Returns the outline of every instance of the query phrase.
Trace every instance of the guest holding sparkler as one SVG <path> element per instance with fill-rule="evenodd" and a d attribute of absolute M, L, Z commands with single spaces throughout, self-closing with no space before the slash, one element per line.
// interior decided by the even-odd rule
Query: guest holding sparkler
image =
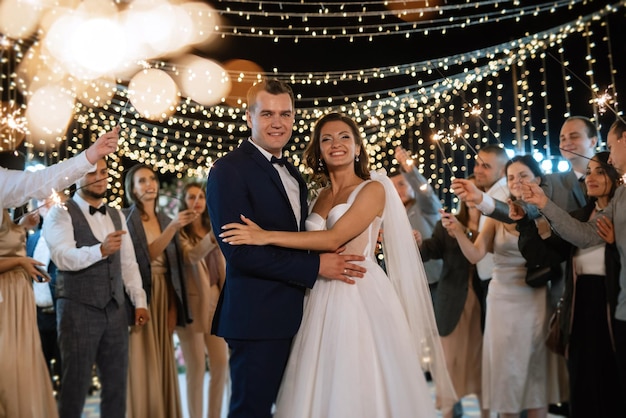
<path fill-rule="evenodd" d="M 204 189 L 200 183 L 188 183 L 184 188 L 181 203 L 181 210 L 192 210 L 199 215 L 181 230 L 181 240 L 185 262 L 185 276 L 189 298 L 189 303 L 194 321 L 186 327 L 178 327 L 177 331 L 186 366 L 187 401 L 190 418 L 199 418 L 203 417 L 204 379 L 207 359 L 210 373 L 210 380 L 208 390 L 208 418 L 220 418 L 224 393 L 228 380 L 228 346 L 223 338 L 211 334 L 211 327 L 219 296 L 225 280 L 225 260 L 211 228 Z"/>
<path fill-rule="evenodd" d="M 0 364 L 0 414 L 11 417 L 40 418 L 57 417 L 57 409 L 45 359 L 42 352 L 37 325 L 36 310 L 31 280 L 46 281 L 47 277 L 35 268 L 42 264 L 26 256 L 26 232 L 24 228 L 13 223 L 5 209 L 22 205 L 30 198 L 46 199 L 53 189 L 60 190 L 70 185 L 93 167 L 98 160 L 117 150 L 117 129 L 100 136 L 97 141 L 84 152 L 75 157 L 36 172 L 30 172 L 12 169 L 0 168 L 0 350 L 3 360 Z"/>
<path fill-rule="evenodd" d="M 587 202 L 586 192 L 584 186 L 584 175 L 589 160 L 594 156 L 599 137 L 598 131 L 594 123 L 584 116 L 571 116 L 565 120 L 561 128 L 559 145 L 562 156 L 570 162 L 571 167 L 569 171 L 546 174 L 541 185 L 547 196 L 561 208 L 568 212 L 583 208 Z M 508 216 L 509 210 L 506 199 L 481 193 L 470 184 L 459 181 L 454 181 L 451 186 L 455 193 L 463 200 L 475 205 L 484 214 L 504 222 L 513 222 Z M 562 295 L 564 280 L 552 280 L 549 287 L 550 305 L 554 309 Z M 559 357 L 559 372 L 563 399 L 567 399 L 567 373 L 565 363 Z M 550 412 L 567 415 L 568 405 L 556 405 L 551 407 Z M 536 209 L 531 207 L 527 209 L 531 218 L 537 218 Z"/>
<path fill-rule="evenodd" d="M 518 248 L 518 233 L 514 225 L 488 218 L 475 241 L 471 241 L 455 216 L 446 213 L 442 215 L 442 225 L 454 235 L 463 253 L 472 264 L 483 258 L 489 249 L 493 249 L 494 259 L 493 277 L 489 287 L 483 345 L 482 402 L 481 407 L 498 413 L 501 418 L 519 417 L 522 411 L 527 410 L 529 418 L 546 418 L 548 411 L 548 405 L 559 400 L 558 388 L 551 379 L 556 372 L 556 366 L 552 367 L 544 338 L 549 313 L 546 287 L 533 288 L 525 284 L 526 262 Z M 542 172 L 532 155 L 515 156 L 506 166 L 507 185 L 513 197 L 519 199 L 522 195 L 522 181 L 538 184 L 542 181 Z"/>
<path fill-rule="evenodd" d="M 624 411 L 620 406 L 622 399 L 612 336 L 619 281 L 620 262 L 611 223 L 600 222 L 598 226 L 600 234 L 606 242 L 584 249 L 577 248 L 554 233 L 542 240 L 535 222 L 526 215 L 518 220 L 517 230 L 521 232 L 518 247 L 531 266 L 549 266 L 562 260 L 567 260 L 565 280 L 565 290 L 560 306 L 560 327 L 563 338 L 563 347 L 566 352 L 570 389 L 570 417 L 577 418 L 596 416 L 609 417 L 622 416 Z M 573 217 L 581 221 L 587 221 L 607 207 L 619 184 L 620 177 L 615 168 L 608 164 L 609 152 L 598 152 L 588 163 L 585 181 L 591 201 L 582 209 L 570 213 Z M 518 205 L 511 205 L 511 217 L 517 220 L 521 215 Z"/>
<path fill-rule="evenodd" d="M 435 259 L 443 260 L 443 269 L 434 300 L 434 312 L 447 366 L 456 394 L 460 398 L 474 393 L 481 402 L 482 339 L 481 320 L 483 315 L 479 297 L 482 291 L 480 280 L 477 275 L 475 266 L 465 258 L 453 234 L 445 230 L 440 219 L 436 224 L 431 237 L 423 240 L 419 247 L 423 261 Z M 473 240 L 478 234 L 478 228 L 480 213 L 476 208 L 470 207 L 464 202 L 460 202 L 459 210 L 456 216 L 469 239 Z M 438 398 L 437 399 L 443 418 L 462 417 L 463 413 L 457 409 L 461 402 L 454 404 Z M 483 409 L 481 413 L 481 417 L 489 417 L 489 412 Z"/>
<path fill-rule="evenodd" d="M 490 144 L 481 148 L 476 155 L 476 159 L 473 171 L 474 180 L 464 179 L 457 179 L 453 180 L 451 187 L 461 200 L 473 207 L 479 204 L 463 193 L 466 189 L 468 195 L 471 190 L 477 197 L 483 198 L 498 199 L 505 201 L 509 195 L 505 173 L 505 169 L 508 159 L 505 149 L 495 144 Z M 476 263 L 477 274 L 481 284 L 481 292 L 479 299 L 481 303 L 483 315 L 481 323 L 484 329 L 484 316 L 487 293 L 494 266 L 493 253 L 490 251 Z M 481 231 L 488 217 L 481 214 L 477 231 Z"/>
<path fill-rule="evenodd" d="M 586 192 L 584 186 L 584 174 L 586 173 L 588 161 L 594 157 L 596 147 L 598 143 L 599 136 L 596 126 L 587 118 L 583 116 L 571 116 L 563 123 L 560 133 L 560 147 L 561 155 L 570 162 L 571 167 L 569 171 L 546 174 L 541 185 L 547 196 L 563 209 L 569 212 L 584 207 L 587 202 Z M 457 179 L 451 187 L 460 198 L 474 204 L 484 214 L 505 222 L 512 222 L 508 215 L 509 209 L 506 203 L 506 197 L 492 196 L 486 193 L 482 193 L 471 184 Z"/>
<path fill-rule="evenodd" d="M 412 228 L 425 238 L 431 236 L 436 224 L 440 219 L 439 211 L 442 207 L 441 202 L 432 187 L 415 166 L 408 152 L 399 145 L 395 150 L 395 156 L 403 171 L 398 171 L 390 176 L 406 210 Z M 423 261 L 431 293 L 434 299 L 436 289 L 442 270 L 442 261 L 438 259 L 432 259 L 428 261 Z"/>
<path fill-rule="evenodd" d="M 146 297 L 141 285 L 141 279 L 132 246 L 121 211 L 104 204 L 109 177 L 107 164 L 104 159 L 99 159 L 95 168 L 77 181 L 77 190 L 73 197 L 67 200 L 64 208 L 56 206 L 50 210 L 43 226 L 43 235 L 50 248 L 52 261 L 57 265 L 57 325 L 62 364 L 62 384 L 59 399 L 59 416 L 66 418 L 80 418 L 92 377 L 92 365 L 96 364 L 102 386 L 100 411 L 102 417 L 125 417 L 126 393 L 128 358 L 128 309 L 124 294 L 128 295 L 135 307 L 134 322 L 143 326 L 149 319 Z"/>
<path fill-rule="evenodd" d="M 132 206 L 125 210 L 129 232 L 131 236 L 148 301 L 152 322 L 145 327 L 131 326 L 129 349 L 130 357 L 128 397 L 128 418 L 173 418 L 182 417 L 177 368 L 174 354 L 173 333 L 176 326 L 185 326 L 191 322 L 184 273 L 182 249 L 178 232 L 198 216 L 192 209 L 180 211 L 174 219 L 157 210 L 160 184 L 155 171 L 149 166 L 138 164 L 128 169 L 125 179 L 125 194 Z"/>
<path fill-rule="evenodd" d="M 563 238 L 579 248 L 589 248 L 596 245 L 605 243 L 604 236 L 611 223 L 614 231 L 615 241 L 620 257 L 621 268 L 619 274 L 620 289 L 618 293 L 613 325 L 613 335 L 617 362 L 621 385 L 620 394 L 626 394 L 626 268 L 626 212 L 623 208 L 626 203 L 626 189 L 623 185 L 617 188 L 613 197 L 605 208 L 586 222 L 579 221 L 568 215 L 557 203 L 552 201 L 534 185 L 526 184 L 523 189 L 523 199 L 528 202 L 540 208 L 541 212 L 550 222 L 551 227 Z M 610 151 L 608 162 L 614 167 L 620 175 L 626 174 L 626 122 L 619 117 L 610 127 L 607 139 L 607 145 Z M 621 417 L 626 411 L 622 410 Z"/>

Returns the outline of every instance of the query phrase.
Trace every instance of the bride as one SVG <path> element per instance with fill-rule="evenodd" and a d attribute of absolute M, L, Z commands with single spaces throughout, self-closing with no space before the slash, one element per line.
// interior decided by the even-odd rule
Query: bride
<path fill-rule="evenodd" d="M 312 139 L 305 152 L 306 163 L 320 180 L 330 185 L 321 191 L 306 222 L 307 232 L 266 231 L 260 228 L 251 220 L 241 215 L 242 223 L 225 224 L 220 238 L 232 245 L 270 245 L 319 251 L 333 251 L 345 245 L 345 253 L 364 254 L 367 273 L 352 286 L 339 281 L 319 279 L 306 296 L 302 324 L 295 338 L 276 404 L 275 418 L 436 417 L 434 403 L 422 370 L 430 370 L 442 397 L 456 398 L 445 367 L 426 279 L 422 264 L 405 210 L 390 180 L 384 175 L 368 172 L 368 160 L 356 121 L 339 113 L 329 113 L 316 122 Z M 384 228 L 383 245 L 389 277 L 376 262 L 375 253 L 378 231 Z"/>

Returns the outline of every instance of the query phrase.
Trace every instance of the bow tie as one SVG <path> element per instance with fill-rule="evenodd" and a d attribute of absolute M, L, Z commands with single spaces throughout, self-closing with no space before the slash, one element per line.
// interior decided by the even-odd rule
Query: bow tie
<path fill-rule="evenodd" d="M 105 205 L 101 205 L 101 206 L 97 208 L 90 205 L 89 208 L 89 212 L 91 216 L 97 212 L 99 212 L 104 215 L 106 214 L 106 207 Z"/>
<path fill-rule="evenodd" d="M 287 159 L 286 157 L 282 157 L 278 158 L 274 156 L 272 156 L 270 161 L 271 161 L 272 164 L 278 164 L 282 166 L 283 166 L 287 163 Z"/>

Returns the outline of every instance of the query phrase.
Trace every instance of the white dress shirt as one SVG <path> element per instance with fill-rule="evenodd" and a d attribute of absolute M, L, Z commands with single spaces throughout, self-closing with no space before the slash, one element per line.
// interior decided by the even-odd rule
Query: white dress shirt
<path fill-rule="evenodd" d="M 283 185 L 285 189 L 299 228 L 301 219 L 300 191 L 298 181 L 292 176 L 287 168 L 278 164 L 272 164 L 277 171 L 281 179 Z M 270 162 L 271 160 L 272 154 L 259 146 L 249 138 L 249 142 L 253 144 Z"/>
<path fill-rule="evenodd" d="M 35 172 L 11 170 L 0 168 L 0 208 L 9 208 L 21 206 L 30 198 L 45 199 L 51 195 L 53 189 L 59 191 L 72 184 L 95 166 L 88 161 L 84 152 L 77 156 Z M 0 224 L 2 220 L 3 213 L 0 210 Z"/>
<path fill-rule="evenodd" d="M 51 250 L 51 257 L 59 270 L 72 271 L 77 271 L 88 267 L 103 259 L 100 248 L 101 244 L 77 248 L 74 236 L 74 230 L 70 214 L 65 208 L 53 207 L 49 212 L 43 225 L 43 234 Z M 125 289 L 136 308 L 147 308 L 147 298 L 142 286 L 142 281 L 137 263 L 134 248 L 127 227 L 125 218 L 122 212 L 118 210 L 122 224 L 122 229 L 127 232 L 122 235 L 120 254 L 122 277 Z M 105 240 L 107 235 L 115 231 L 114 223 L 108 214 L 97 213 L 92 216 L 89 212 L 89 205 L 77 192 L 73 198 L 85 216 L 94 235 L 101 242 Z"/>
<path fill-rule="evenodd" d="M 506 202 L 510 195 L 507 184 L 507 180 L 506 177 L 502 177 L 487 191 L 483 195 L 483 201 L 475 207 L 482 213 L 479 221 L 478 230 L 480 233 L 487 217 L 485 214 L 491 214 L 495 209 L 495 199 Z M 476 264 L 478 275 L 481 280 L 491 279 L 494 266 L 493 253 L 489 252 L 479 261 Z"/>
<path fill-rule="evenodd" d="M 33 287 L 36 306 L 44 308 L 53 306 L 53 301 L 50 287 L 50 283 L 46 282 L 45 283 L 39 282 L 33 280 Z M 32 258 L 44 264 L 43 269 L 47 270 L 50 260 L 50 251 L 44 238 L 41 234 L 34 249 Z"/>

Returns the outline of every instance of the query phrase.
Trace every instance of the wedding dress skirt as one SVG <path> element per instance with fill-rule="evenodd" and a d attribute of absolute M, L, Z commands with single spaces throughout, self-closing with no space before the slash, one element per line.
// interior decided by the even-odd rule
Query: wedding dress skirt
<path fill-rule="evenodd" d="M 306 296 L 302 323 L 294 342 L 277 401 L 275 418 L 382 418 L 431 418 L 436 416 L 433 399 L 426 382 L 405 312 L 389 278 L 375 260 L 375 248 L 382 220 L 378 217 L 368 229 L 347 244 L 346 254 L 363 254 L 367 259 L 360 264 L 367 269 L 365 276 L 352 285 L 339 281 L 320 278 Z M 349 208 L 360 186 L 352 194 L 348 202 L 334 207 L 326 220 L 313 212 L 307 220 L 307 230 L 318 230 L 331 227 Z"/>

